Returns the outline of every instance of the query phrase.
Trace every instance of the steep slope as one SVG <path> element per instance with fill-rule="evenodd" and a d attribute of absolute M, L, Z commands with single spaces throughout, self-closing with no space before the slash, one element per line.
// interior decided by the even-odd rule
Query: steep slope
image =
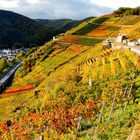
<path fill-rule="evenodd" d="M 140 27 L 138 20 L 130 26 L 126 26 L 127 20 L 130 22 L 135 18 L 127 16 L 119 16 L 113 14 L 87 20 L 83 22 L 78 26 L 66 32 L 64 36 L 59 36 L 55 41 L 51 41 L 40 47 L 33 53 L 24 59 L 22 67 L 16 72 L 13 84 L 4 94 L 0 96 L 0 118 L 1 122 L 0 127 L 1 137 L 5 139 L 5 133 L 7 139 L 13 137 L 24 139 L 38 138 L 41 134 L 47 139 L 88 139 L 115 140 L 119 139 L 124 140 L 130 135 L 136 120 L 138 118 L 140 110 L 139 105 L 139 94 L 140 88 L 139 83 L 140 79 L 139 77 L 140 71 L 139 60 L 139 56 L 128 49 L 120 49 L 112 48 L 104 50 L 102 48 L 105 39 L 109 37 L 114 38 L 120 33 L 125 33 L 130 39 L 132 33 Z M 12 92 L 13 89 L 22 88 L 30 85 L 35 86 L 34 90 L 21 91 Z M 139 31 L 136 38 L 140 37 Z M 116 45 L 115 39 L 112 45 Z M 80 124 L 81 128 L 76 126 Z"/>

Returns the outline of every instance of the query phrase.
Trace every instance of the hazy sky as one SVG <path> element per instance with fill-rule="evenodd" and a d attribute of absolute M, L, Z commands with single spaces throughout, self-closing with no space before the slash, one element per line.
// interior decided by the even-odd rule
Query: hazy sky
<path fill-rule="evenodd" d="M 128 7 L 135 7 L 140 6 L 140 0 L 0 0 L 0 9 L 9 10 L 19 13 L 32 18 L 47 18 L 51 19 L 60 18 L 66 18 L 79 19 L 91 16 L 96 16 L 112 12 L 113 10 L 123 6 Z"/>

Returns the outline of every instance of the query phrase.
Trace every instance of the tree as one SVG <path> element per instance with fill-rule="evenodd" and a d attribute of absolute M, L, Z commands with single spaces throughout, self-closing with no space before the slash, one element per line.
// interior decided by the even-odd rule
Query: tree
<path fill-rule="evenodd" d="M 133 8 L 121 7 L 117 10 L 113 12 L 117 14 L 118 14 L 122 15 L 120 14 L 127 15 L 140 15 L 140 7 Z"/>
<path fill-rule="evenodd" d="M 8 62 L 7 62 L 6 58 L 2 58 L 1 60 L 0 58 L 0 71 L 7 67 L 8 66 Z"/>
<path fill-rule="evenodd" d="M 114 11 L 114 13 L 119 14 L 124 14 L 126 11 L 127 10 L 129 9 L 125 7 L 120 7 L 118 10 Z"/>
<path fill-rule="evenodd" d="M 127 9 L 124 14 L 127 15 L 132 15 L 132 11 L 134 10 L 131 9 Z"/>
<path fill-rule="evenodd" d="M 138 8 L 136 8 L 132 10 L 132 15 L 139 15 L 139 11 L 140 9 Z"/>
<path fill-rule="evenodd" d="M 22 48 L 22 44 L 18 43 L 14 43 L 14 46 L 13 44 L 12 49 L 18 49 Z"/>
<path fill-rule="evenodd" d="M 23 52 L 18 53 L 16 57 L 18 59 L 19 59 L 23 58 L 26 54 L 26 53 L 22 51 Z"/>

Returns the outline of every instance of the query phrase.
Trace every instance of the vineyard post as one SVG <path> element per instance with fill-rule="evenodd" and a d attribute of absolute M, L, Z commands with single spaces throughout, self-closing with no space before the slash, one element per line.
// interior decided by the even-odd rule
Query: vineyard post
<path fill-rule="evenodd" d="M 123 96 L 122 94 L 122 100 L 124 98 L 126 94 L 128 89 L 128 84 L 125 89 Z M 118 115 L 119 117 L 121 107 L 119 107 L 119 109 L 117 113 L 116 118 L 118 118 Z"/>
<path fill-rule="evenodd" d="M 111 117 L 114 106 L 116 98 L 116 94 L 115 93 L 114 97 L 111 107 L 110 113 L 108 119 L 108 121 L 110 121 L 110 117 Z"/>
<path fill-rule="evenodd" d="M 133 87 L 133 84 L 131 84 L 130 89 L 128 95 L 128 99 L 126 103 L 124 109 L 124 113 L 126 110 L 126 108 L 130 99 L 131 92 Z"/>
<path fill-rule="evenodd" d="M 77 139 L 78 135 L 78 131 L 79 131 L 81 126 L 82 116 L 77 117 L 79 118 L 74 118 L 76 119 L 74 120 L 78 122 L 77 130 L 76 131 L 75 140 Z"/>
<path fill-rule="evenodd" d="M 88 83 L 91 88 L 92 86 L 92 80 L 93 79 L 89 78 L 89 82 Z"/>
<path fill-rule="evenodd" d="M 103 111 L 105 106 L 105 102 L 103 100 L 102 105 L 102 106 L 100 114 L 98 119 L 98 123 L 100 123 L 103 113 Z M 95 140 L 97 139 L 98 126 L 98 124 L 95 129 L 94 136 Z"/>

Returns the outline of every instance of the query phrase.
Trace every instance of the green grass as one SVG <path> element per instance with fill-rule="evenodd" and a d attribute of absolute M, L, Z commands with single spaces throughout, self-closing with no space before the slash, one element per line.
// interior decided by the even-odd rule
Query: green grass
<path fill-rule="evenodd" d="M 116 119 L 116 115 L 117 109 L 111 118 L 110 122 L 109 120 L 108 122 L 108 116 L 104 116 L 102 117 L 102 121 L 99 125 L 98 123 L 98 128 L 97 135 L 95 136 L 94 134 L 96 126 L 96 122 L 94 121 L 89 122 L 89 126 L 88 131 L 80 131 L 79 136 L 80 137 L 84 139 L 88 139 L 90 140 L 96 137 L 98 139 L 101 140 L 120 140 L 121 137 L 121 140 L 125 140 L 127 139 L 130 134 L 131 136 L 132 129 L 137 119 L 137 117 L 139 114 L 140 109 L 138 107 L 134 107 L 137 105 L 131 105 L 130 107 L 129 105 L 125 113 L 121 110 L 119 115 Z M 82 127 L 86 126 L 85 122 L 83 120 Z"/>
<path fill-rule="evenodd" d="M 90 31 L 95 29 L 99 27 L 99 25 L 93 23 L 91 24 L 90 22 L 89 24 L 85 26 L 79 30 L 78 30 L 72 34 L 75 35 L 84 35 L 90 32 Z"/>
<path fill-rule="evenodd" d="M 118 31 L 120 28 L 116 26 L 109 26 L 105 29 L 107 30 L 114 31 Z"/>
<path fill-rule="evenodd" d="M 76 42 L 77 44 L 89 46 L 96 46 L 94 45 L 102 41 L 102 39 L 92 38 L 88 38 L 84 37 L 82 38 Z"/>
<path fill-rule="evenodd" d="M 112 139 L 116 140 L 121 138 L 121 140 L 123 140 L 127 139 L 127 137 L 131 134 L 133 126 L 134 126 L 135 122 L 135 120 L 136 120 L 140 110 L 139 107 L 135 107 L 138 105 L 136 104 L 132 104 L 134 105 L 128 106 L 128 107 L 126 111 L 127 112 L 123 112 L 121 109 L 119 116 L 116 118 L 115 112 L 111 119 L 109 123 L 106 115 L 106 120 L 103 119 L 102 123 L 99 126 L 99 130 L 98 135 L 99 139 L 108 140 L 112 140 Z M 117 110 L 116 111 L 117 113 Z"/>
<path fill-rule="evenodd" d="M 47 78 L 46 77 L 49 73 L 54 71 L 55 69 L 60 67 L 60 66 L 70 62 L 72 58 L 77 56 L 81 53 L 74 51 L 76 52 L 72 51 L 71 51 L 67 49 L 64 51 L 63 51 L 56 55 L 52 57 L 49 57 L 42 62 L 41 63 L 37 62 L 36 63 L 40 64 L 36 66 L 35 66 L 33 70 L 28 74 L 25 76 L 21 78 L 20 79 L 20 83 L 17 76 L 16 78 L 17 78 L 13 84 L 13 86 L 18 86 L 30 84 L 41 83 L 43 79 Z M 87 50 L 90 47 L 86 46 L 88 47 L 85 47 L 83 51 Z M 19 73 L 15 75 L 17 75 L 21 72 L 20 70 L 15 73 Z M 98 43 L 96 42 L 98 41 L 94 42 L 94 44 Z M 80 42 L 79 43 L 80 45 Z"/>
<path fill-rule="evenodd" d="M 113 25 L 122 18 L 120 17 L 113 17 L 115 16 L 111 17 L 104 22 L 103 24 L 108 25 Z"/>
<path fill-rule="evenodd" d="M 14 115 L 14 112 L 13 112 L 16 107 L 19 107 L 24 108 L 24 106 L 28 106 L 27 105 L 30 101 L 30 104 L 33 98 L 31 97 L 34 97 L 32 92 L 27 91 L 29 92 L 20 93 L 12 95 L 0 95 L 0 108 L 1 106 L 0 111 L 0 121 L 5 121 Z"/>
<path fill-rule="evenodd" d="M 94 22 L 94 23 L 101 24 L 107 20 L 109 18 L 107 17 L 101 17 L 97 18 Z"/>
<path fill-rule="evenodd" d="M 73 28 L 65 33 L 66 35 L 70 35 L 74 33 L 75 32 L 76 32 L 85 26 L 89 24 L 88 23 L 87 21 L 80 24 L 80 25 L 74 28 Z"/>

